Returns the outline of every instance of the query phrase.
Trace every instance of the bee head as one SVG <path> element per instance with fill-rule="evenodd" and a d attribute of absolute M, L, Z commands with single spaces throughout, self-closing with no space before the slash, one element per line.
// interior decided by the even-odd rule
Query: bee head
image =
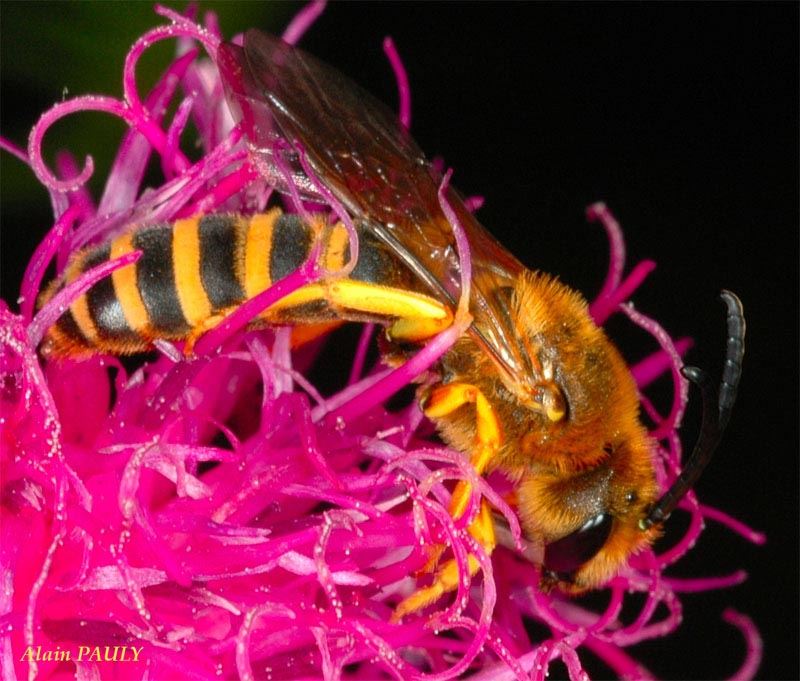
<path fill-rule="evenodd" d="M 657 497 L 658 492 L 652 468 L 651 444 L 642 430 L 628 437 L 604 444 L 602 462 L 595 466 L 568 475 L 558 472 L 547 474 L 537 473 L 522 480 L 519 490 L 521 515 L 526 532 L 544 542 L 543 568 L 546 582 L 555 582 L 569 591 L 576 592 L 598 586 L 617 573 L 631 555 L 648 545 L 658 534 L 658 530 L 641 531 L 639 521 Z"/>

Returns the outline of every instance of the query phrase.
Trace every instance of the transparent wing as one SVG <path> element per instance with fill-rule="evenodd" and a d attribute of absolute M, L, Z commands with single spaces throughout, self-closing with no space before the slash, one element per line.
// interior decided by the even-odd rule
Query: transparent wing
<path fill-rule="evenodd" d="M 250 142 L 259 152 L 263 169 L 279 187 L 285 182 L 269 160 L 278 153 L 294 172 L 296 184 L 308 198 L 320 198 L 297 164 L 297 150 L 301 150 L 316 175 L 356 219 L 363 220 L 432 289 L 432 293 L 451 306 L 460 293 L 459 265 L 452 229 L 442 211 L 437 194 L 442 178 L 389 109 L 337 70 L 277 38 L 253 29 L 244 35 L 244 48 L 224 44 L 220 54 L 220 66 L 231 104 L 243 120 Z M 513 285 L 523 266 L 480 225 L 453 188 L 447 196 L 465 230 L 471 249 L 473 274 L 470 305 L 474 320 L 472 334 L 506 371 L 519 375 L 529 365 L 515 341 L 503 294 Z"/>

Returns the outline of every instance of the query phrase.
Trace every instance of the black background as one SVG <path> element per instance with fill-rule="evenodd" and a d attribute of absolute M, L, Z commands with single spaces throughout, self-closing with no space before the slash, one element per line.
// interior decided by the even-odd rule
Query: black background
<path fill-rule="evenodd" d="M 745 304 L 748 326 L 746 366 L 737 407 L 723 446 L 697 488 L 703 501 L 730 511 L 768 534 L 768 545 L 757 548 L 713 525 L 674 575 L 722 574 L 744 566 L 751 576 L 745 585 L 728 591 L 685 596 L 685 621 L 677 634 L 630 651 L 658 676 L 673 678 L 722 678 L 736 671 L 744 648 L 739 634 L 718 618 L 728 604 L 753 616 L 764 637 L 765 652 L 759 678 L 798 678 L 798 277 L 798 4 L 583 4 L 333 4 L 301 43 L 394 106 L 394 80 L 380 49 L 383 35 L 393 35 L 412 81 L 414 135 L 429 155 L 443 155 L 463 192 L 483 194 L 488 201 L 479 214 L 482 222 L 529 266 L 553 272 L 591 297 L 603 280 L 607 253 L 600 227 L 585 225 L 582 209 L 591 202 L 604 199 L 624 225 L 631 264 L 646 257 L 658 260 L 658 269 L 635 297 L 638 309 L 657 317 L 673 335 L 693 335 L 697 344 L 687 360 L 718 372 L 724 344 L 724 313 L 716 295 L 722 286 L 737 292 Z M 2 134 L 22 144 L 38 114 L 69 91 L 69 95 L 97 92 L 119 95 L 122 58 L 135 36 L 157 22 L 147 3 L 2 3 Z M 2 160 L 2 293 L 7 302 L 15 300 L 24 263 L 50 222 L 47 198 L 24 167 L 4 153 Z M 121 125 L 87 114 L 88 123 L 70 123 L 57 127 L 49 139 L 97 157 L 100 178 Z M 292 6 L 226 3 L 218 7 L 226 35 L 253 26 L 279 31 Z M 684 440 L 692 441 L 693 415 Z"/>

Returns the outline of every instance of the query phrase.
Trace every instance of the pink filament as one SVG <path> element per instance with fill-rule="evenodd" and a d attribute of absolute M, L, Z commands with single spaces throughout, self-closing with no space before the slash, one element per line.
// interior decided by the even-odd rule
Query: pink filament
<path fill-rule="evenodd" d="M 704 518 L 715 521 L 727 527 L 731 530 L 740 535 L 752 543 L 758 545 L 762 545 L 766 543 L 766 534 L 755 530 L 724 512 L 708 505 L 700 504 L 698 507 Z"/>
<path fill-rule="evenodd" d="M 668 578 L 666 581 L 674 591 L 683 593 L 696 592 L 727 588 L 741 584 L 747 579 L 747 572 L 740 570 L 732 574 L 719 577 L 683 579 L 677 578 Z"/>
<path fill-rule="evenodd" d="M 0 150 L 6 151 L 14 156 L 19 160 L 26 164 L 30 163 L 28 157 L 24 149 L 2 136 L 0 136 Z"/>
<path fill-rule="evenodd" d="M 326 0 L 312 0 L 301 9 L 295 16 L 285 30 L 282 35 L 283 40 L 292 45 L 296 44 L 324 11 L 326 4 Z"/>
<path fill-rule="evenodd" d="M 586 217 L 590 222 L 599 221 L 606 232 L 609 243 L 609 262 L 606 279 L 597 298 L 601 300 L 609 296 L 619 285 L 625 265 L 626 255 L 625 243 L 621 227 L 613 215 L 604 203 L 599 202 L 589 206 L 586 210 Z"/>
<path fill-rule="evenodd" d="M 393 41 L 390 37 L 386 37 L 383 42 L 383 48 L 394 73 L 398 91 L 398 97 L 399 103 L 398 118 L 401 124 L 406 130 L 410 129 L 411 123 L 411 95 L 407 71 L 406 71 L 399 54 Z"/>
<path fill-rule="evenodd" d="M 745 640 L 747 648 L 747 654 L 739 670 L 731 677 L 731 681 L 744 681 L 755 677 L 759 668 L 763 654 L 763 642 L 756 627 L 750 618 L 728 607 L 723 614 L 723 620 L 737 627 L 741 632 Z"/>
<path fill-rule="evenodd" d="M 324 183 L 316 174 L 308 161 L 305 151 L 300 144 L 296 144 L 299 161 L 304 172 L 318 193 L 331 208 L 348 231 L 350 259 L 335 275 L 344 277 L 350 274 L 355 266 L 359 255 L 359 240 L 354 222 L 342 204 L 333 194 Z"/>
<path fill-rule="evenodd" d="M 641 389 L 646 387 L 660 376 L 673 365 L 674 359 L 666 350 L 660 350 L 637 363 L 631 368 L 631 372 L 639 388 Z M 675 341 L 674 345 L 675 351 L 679 357 L 683 357 L 693 344 L 692 339 L 686 338 L 682 338 Z"/>
<path fill-rule="evenodd" d="M 33 314 L 34 306 L 39 295 L 42 280 L 49 265 L 56 254 L 67 233 L 71 230 L 75 221 L 79 219 L 86 208 L 79 205 L 73 205 L 68 208 L 57 220 L 44 239 L 37 248 L 28 264 L 23 277 L 21 292 L 22 301 L 20 306 L 22 315 L 26 320 L 30 321 Z"/>

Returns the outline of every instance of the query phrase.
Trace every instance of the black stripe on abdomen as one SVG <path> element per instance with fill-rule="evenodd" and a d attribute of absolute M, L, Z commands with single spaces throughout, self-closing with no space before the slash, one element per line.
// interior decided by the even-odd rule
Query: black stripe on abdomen
<path fill-rule="evenodd" d="M 57 325 L 62 333 L 71 340 L 83 346 L 87 346 L 88 342 L 81 331 L 69 307 L 59 318 L 57 322 Z"/>
<path fill-rule="evenodd" d="M 91 287 L 86 294 L 88 308 L 101 339 L 125 339 L 136 340 L 138 337 L 128 325 L 121 305 L 115 292 L 112 276 L 108 275 Z M 82 262 L 81 269 L 85 272 L 109 260 L 111 244 L 106 244 L 91 251 Z"/>
<path fill-rule="evenodd" d="M 424 285 L 394 254 L 389 251 L 387 246 L 366 228 L 359 226 L 357 231 L 359 242 L 359 258 L 354 268 L 350 274 L 351 279 L 380 285 L 389 286 L 427 293 L 428 291 Z M 350 257 L 349 242 L 345 250 L 344 262 L 348 261 Z"/>
<path fill-rule="evenodd" d="M 157 334 L 162 333 L 169 337 L 188 334 L 189 328 L 183 315 L 175 284 L 172 247 L 172 230 L 167 228 L 152 228 L 139 231 L 133 236 L 132 242 L 133 248 L 142 251 L 142 256 L 136 264 L 137 286 L 148 315 L 151 327 Z"/>
<path fill-rule="evenodd" d="M 199 223 L 200 274 L 204 289 L 215 312 L 241 303 L 246 296 L 236 275 L 236 256 L 237 238 L 236 231 L 237 217 L 229 215 L 210 215 L 202 218 Z"/>
<path fill-rule="evenodd" d="M 312 239 L 311 228 L 307 225 L 296 215 L 282 214 L 276 222 L 274 228 L 269 264 L 270 278 L 273 284 L 287 276 L 299 267 L 306 259 L 310 250 Z"/>

